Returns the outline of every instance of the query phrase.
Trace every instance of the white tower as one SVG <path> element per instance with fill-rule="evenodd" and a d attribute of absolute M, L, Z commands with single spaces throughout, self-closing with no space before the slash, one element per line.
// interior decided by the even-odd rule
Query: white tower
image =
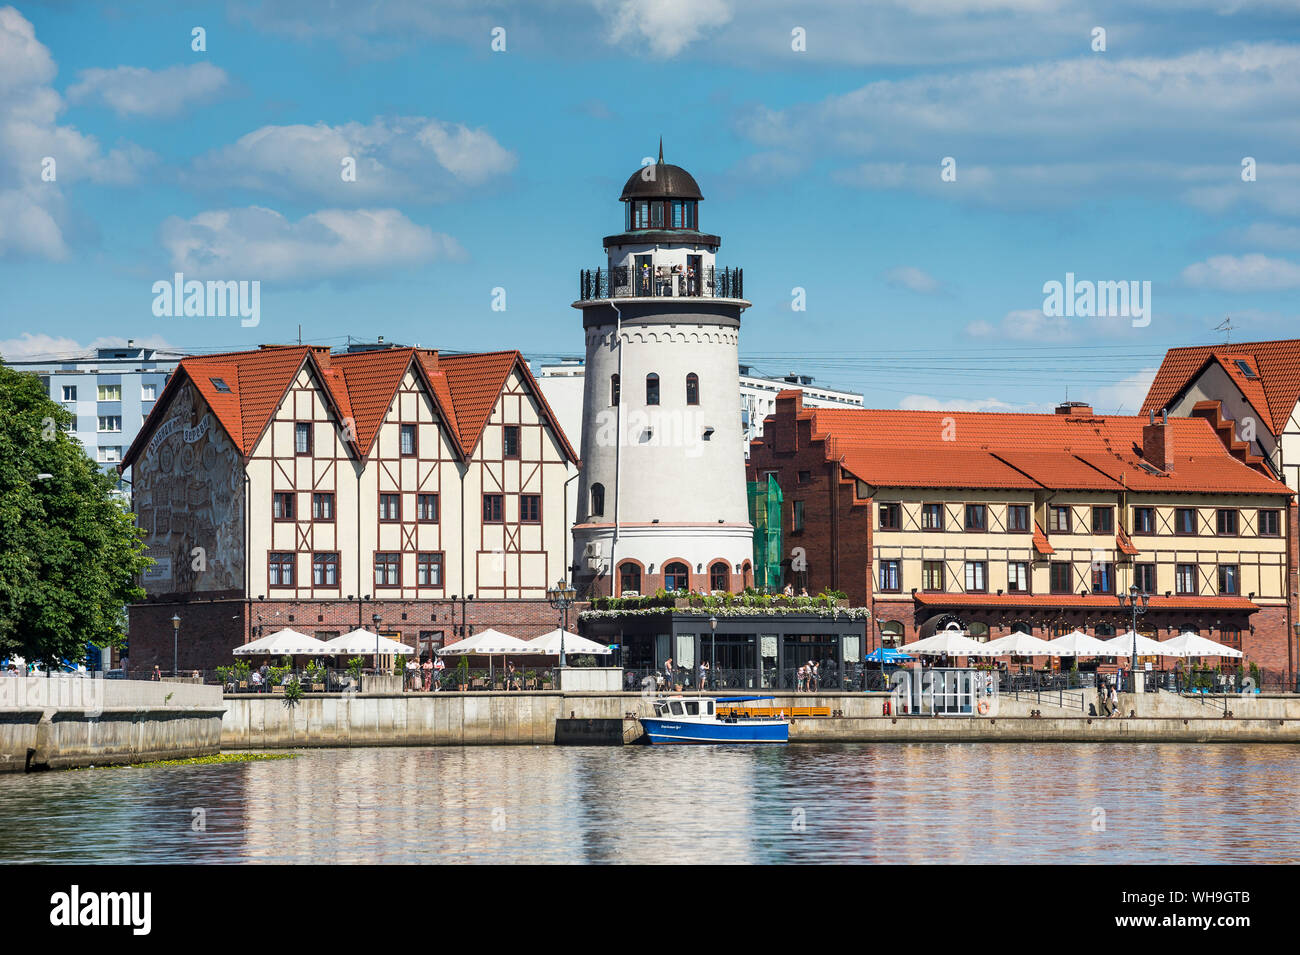
<path fill-rule="evenodd" d="M 741 271 L 715 265 L 720 237 L 698 231 L 698 202 L 703 198 L 694 177 L 678 166 L 664 164 L 661 143 L 658 163 L 644 166 L 629 178 L 619 199 L 625 204 L 624 232 L 604 238 L 608 267 L 581 272 L 581 298 L 573 306 L 582 310 L 586 344 L 581 473 L 574 538 L 577 580 L 594 594 L 653 593 L 657 588 L 738 591 L 752 581 L 752 527 L 748 520 L 738 380 L 738 336 L 744 301 Z"/>

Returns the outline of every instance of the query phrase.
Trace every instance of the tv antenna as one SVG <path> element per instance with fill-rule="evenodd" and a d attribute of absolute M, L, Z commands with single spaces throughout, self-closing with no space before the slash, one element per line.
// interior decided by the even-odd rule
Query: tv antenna
<path fill-rule="evenodd" d="M 1230 343 L 1230 334 L 1234 326 L 1232 325 L 1230 316 L 1227 316 L 1223 322 L 1216 326 L 1215 330 L 1220 330 L 1225 332 L 1225 344 Z"/>

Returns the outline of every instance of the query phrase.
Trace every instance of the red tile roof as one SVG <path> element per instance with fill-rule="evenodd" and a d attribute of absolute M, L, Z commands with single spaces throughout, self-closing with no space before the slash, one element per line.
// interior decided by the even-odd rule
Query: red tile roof
<path fill-rule="evenodd" d="M 1035 521 L 1032 539 L 1033 545 L 1036 551 L 1042 555 L 1049 555 L 1055 552 L 1041 526 L 1037 521 Z"/>
<path fill-rule="evenodd" d="M 1141 553 L 1140 549 L 1134 544 L 1126 531 L 1122 527 L 1117 530 L 1116 541 L 1117 547 L 1120 552 L 1130 556 L 1135 556 Z"/>
<path fill-rule="evenodd" d="M 1055 608 L 1118 610 L 1119 606 L 1116 596 L 1103 594 L 1037 594 L 1033 595 L 1019 594 L 955 594 L 918 592 L 912 596 L 916 603 L 931 606 L 966 606 L 1020 608 L 1044 607 Z M 1246 597 L 1209 596 L 1205 597 L 1152 595 L 1148 606 L 1152 610 L 1237 610 L 1254 611 L 1261 608 Z"/>
<path fill-rule="evenodd" d="M 1300 339 L 1177 348 L 1168 350 L 1141 409 L 1142 414 L 1165 409 L 1201 371 L 1212 360 L 1221 364 L 1274 434 L 1280 434 L 1300 398 Z M 1257 380 L 1248 379 L 1235 364 L 1236 359 L 1246 360 L 1257 375 Z"/>
<path fill-rule="evenodd" d="M 352 419 L 353 448 L 359 457 L 367 456 L 407 369 L 414 367 L 429 389 L 457 452 L 466 458 L 473 453 L 510 370 L 517 366 L 570 461 L 578 458 L 518 351 L 446 356 L 427 349 L 395 348 L 336 355 L 312 346 L 272 346 L 257 350 L 186 358 L 181 361 L 144 426 L 124 458 L 121 467 L 129 467 L 144 446 L 177 389 L 187 380 L 193 383 L 243 455 L 250 455 L 303 365 L 307 364 L 325 385 L 324 394 L 341 422 Z M 213 379 L 222 380 L 230 391 L 219 391 Z"/>
<path fill-rule="evenodd" d="M 874 486 L 901 487 L 1096 489 L 1180 492 L 1291 494 L 1283 484 L 1232 457 L 1209 422 L 1199 417 L 1169 419 L 1174 468 L 1166 473 L 1145 465 L 1140 452 L 1146 416 L 1117 416 L 856 409 L 801 408 L 800 417 L 811 420 L 813 437 L 826 441 L 826 454 L 859 479 Z M 798 397 L 798 390 L 785 390 L 777 398 Z"/>

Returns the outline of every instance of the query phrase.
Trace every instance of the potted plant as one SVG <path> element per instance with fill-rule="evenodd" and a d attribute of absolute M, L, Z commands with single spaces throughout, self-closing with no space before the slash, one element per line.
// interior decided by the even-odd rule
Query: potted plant
<path fill-rule="evenodd" d="M 467 656 L 461 656 L 456 667 L 456 680 L 459 691 L 464 692 L 468 690 L 469 682 L 469 665 Z"/>

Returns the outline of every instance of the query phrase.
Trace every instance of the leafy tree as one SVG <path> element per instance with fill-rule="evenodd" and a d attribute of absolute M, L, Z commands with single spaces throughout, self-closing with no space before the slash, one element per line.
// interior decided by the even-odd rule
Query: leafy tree
<path fill-rule="evenodd" d="M 135 519 L 112 494 L 116 481 L 91 461 L 78 442 L 63 430 L 72 415 L 49 398 L 39 376 L 14 370 L 0 363 L 0 654 L 16 653 L 41 662 L 82 659 L 87 642 L 100 646 L 117 645 L 123 636 L 124 606 L 145 596 L 135 581 L 149 563 Z"/>

